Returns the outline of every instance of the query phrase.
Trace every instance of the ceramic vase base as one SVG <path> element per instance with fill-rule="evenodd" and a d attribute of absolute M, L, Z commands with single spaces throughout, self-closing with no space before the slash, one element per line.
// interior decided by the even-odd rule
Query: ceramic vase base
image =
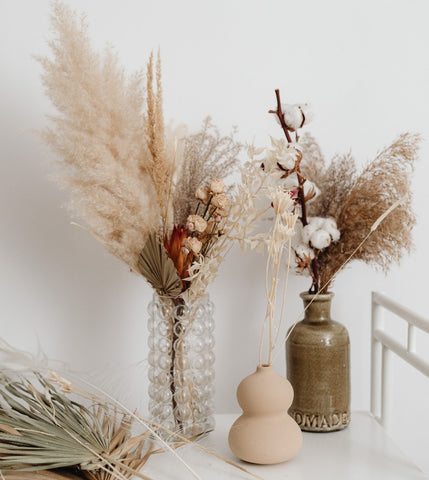
<path fill-rule="evenodd" d="M 351 416 L 349 411 L 330 413 L 323 413 L 305 412 L 290 408 L 289 413 L 303 431 L 314 432 L 331 432 L 345 429 L 350 423 Z"/>
<path fill-rule="evenodd" d="M 287 411 L 292 402 L 293 390 L 288 380 L 276 373 L 271 365 L 258 365 L 256 372 L 245 378 L 240 384 L 237 391 L 238 402 L 244 412 L 234 423 L 231 427 L 228 440 L 231 450 L 238 458 L 249 463 L 265 465 L 281 463 L 289 460 L 298 454 L 302 446 L 302 433 L 299 427 Z"/>

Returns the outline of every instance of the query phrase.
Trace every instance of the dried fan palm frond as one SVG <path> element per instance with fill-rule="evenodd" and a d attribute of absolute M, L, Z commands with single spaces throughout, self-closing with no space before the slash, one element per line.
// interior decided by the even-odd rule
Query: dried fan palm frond
<path fill-rule="evenodd" d="M 4 480 L 81 480 L 82 478 L 66 471 L 55 471 L 42 470 L 44 471 L 33 472 L 11 471 L 5 472 Z"/>
<path fill-rule="evenodd" d="M 152 232 L 149 236 L 144 247 L 141 251 L 139 256 L 138 265 L 139 270 L 155 290 L 161 295 L 165 295 L 173 297 L 177 297 L 182 292 L 182 283 L 173 261 L 169 256 L 164 246 L 158 239 L 156 234 Z"/>
<path fill-rule="evenodd" d="M 18 470 L 30 472 L 59 469 L 66 469 L 82 478 L 93 480 L 127 479 L 135 475 L 146 479 L 139 471 L 152 453 L 152 445 L 148 432 L 133 437 L 131 433 L 132 417 L 123 414 L 119 415 L 106 404 L 95 404 L 91 407 L 87 407 L 57 389 L 53 382 L 39 373 L 34 373 L 35 381 L 21 376 L 13 378 L 3 374 L 0 379 L 0 395 L 2 399 L 0 403 L 0 470 L 5 472 Z M 64 392 L 71 391 L 69 384 L 63 379 L 56 377 Z"/>
<path fill-rule="evenodd" d="M 405 252 L 409 252 L 413 246 L 411 232 L 416 220 L 411 205 L 412 197 L 410 183 L 419 148 L 420 135 L 406 133 L 401 135 L 388 147 L 383 150 L 364 170 L 359 176 L 336 217 L 338 227 L 341 233 L 341 240 L 337 243 L 333 243 L 319 254 L 319 263 L 321 275 L 321 283 L 327 289 L 336 272 L 355 248 L 361 243 L 379 217 L 397 200 L 404 198 L 403 202 L 389 214 L 355 254 L 354 259 L 361 260 L 375 267 L 387 272 L 393 262 L 399 262 Z"/>
<path fill-rule="evenodd" d="M 174 224 L 184 224 L 188 216 L 194 213 L 198 202 L 195 196 L 196 190 L 213 178 L 224 178 L 231 174 L 238 163 L 237 156 L 241 149 L 241 145 L 233 139 L 233 135 L 222 136 L 209 117 L 204 120 L 200 132 L 184 137 L 183 157 L 175 187 L 173 200 L 174 210 Z"/>
<path fill-rule="evenodd" d="M 107 249 L 136 270 L 138 257 L 145 239 L 159 224 L 160 207 L 152 180 L 152 154 L 147 144 L 145 132 L 142 76 L 137 74 L 128 78 L 119 64 L 117 56 L 111 48 L 106 49 L 103 56 L 91 48 L 86 21 L 60 2 L 54 2 L 51 20 L 54 37 L 49 44 L 54 58 L 43 57 L 38 59 L 43 68 L 42 78 L 46 93 L 58 113 L 50 117 L 50 126 L 41 133 L 43 139 L 62 159 L 61 184 L 72 191 L 70 209 L 88 224 L 94 235 L 105 245 Z M 163 133 L 157 123 L 156 140 Z M 160 122 L 163 118 L 155 112 Z M 154 100 L 157 105 L 161 100 Z"/>

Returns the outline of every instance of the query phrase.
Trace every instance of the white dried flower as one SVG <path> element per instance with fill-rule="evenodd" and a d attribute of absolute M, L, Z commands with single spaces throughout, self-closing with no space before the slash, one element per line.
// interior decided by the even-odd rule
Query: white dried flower
<path fill-rule="evenodd" d="M 317 230 L 311 235 L 310 242 L 311 246 L 314 248 L 321 250 L 329 246 L 331 242 L 331 237 L 329 233 L 324 230 Z"/>
<path fill-rule="evenodd" d="M 223 181 L 221 179 L 217 178 L 213 178 L 210 183 L 209 186 L 209 190 L 214 194 L 220 194 L 224 193 L 225 189 L 225 185 Z"/>
<path fill-rule="evenodd" d="M 285 191 L 282 187 L 278 187 L 270 192 L 270 197 L 273 205 L 274 211 L 277 215 L 286 213 L 290 207 L 294 205 L 294 202 L 291 198 L 289 191 Z"/>
<path fill-rule="evenodd" d="M 210 194 L 208 190 L 207 189 L 203 187 L 199 187 L 196 191 L 195 196 L 196 198 L 205 204 L 207 204 L 210 198 Z"/>
<path fill-rule="evenodd" d="M 181 253 L 184 255 L 189 255 L 190 251 L 188 247 L 184 245 L 182 245 L 181 249 Z"/>
<path fill-rule="evenodd" d="M 307 124 L 311 121 L 313 117 L 312 110 L 310 105 L 306 103 L 302 104 L 296 104 L 292 105 L 288 104 L 281 104 L 284 120 L 287 127 L 291 131 L 295 131 L 300 128 Z"/>
<path fill-rule="evenodd" d="M 229 203 L 229 198 L 224 194 L 220 193 L 213 196 L 211 204 L 221 210 L 224 210 L 228 207 Z"/>
<path fill-rule="evenodd" d="M 193 232 L 195 231 L 201 233 L 205 231 L 207 227 L 207 223 L 205 219 L 199 215 L 189 215 L 187 219 L 186 226 L 188 230 L 188 231 Z"/>
<path fill-rule="evenodd" d="M 201 250 L 202 246 L 202 242 L 195 237 L 188 237 L 187 239 L 188 241 L 186 246 L 195 254 L 199 254 Z"/>

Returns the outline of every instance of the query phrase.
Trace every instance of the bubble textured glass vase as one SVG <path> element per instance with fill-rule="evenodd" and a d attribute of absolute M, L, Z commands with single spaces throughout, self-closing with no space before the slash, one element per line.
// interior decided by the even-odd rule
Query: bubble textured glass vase
<path fill-rule="evenodd" d="M 210 431 L 214 428 L 214 407 L 213 403 L 214 393 L 214 323 L 213 314 L 214 308 L 207 295 L 201 299 L 189 305 L 180 297 L 175 299 L 155 295 L 148 308 L 149 348 L 149 412 L 153 421 L 170 430 L 189 437 Z M 168 432 L 164 432 L 163 437 L 169 437 Z"/>

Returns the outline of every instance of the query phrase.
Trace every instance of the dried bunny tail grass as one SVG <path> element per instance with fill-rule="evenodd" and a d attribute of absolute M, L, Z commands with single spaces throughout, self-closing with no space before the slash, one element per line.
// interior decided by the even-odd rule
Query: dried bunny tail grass
<path fill-rule="evenodd" d="M 241 149 L 241 144 L 235 141 L 233 131 L 231 135 L 221 136 L 220 132 L 213 124 L 209 116 L 203 122 L 200 132 L 184 137 L 183 144 L 183 158 L 180 167 L 180 172 L 175 182 L 175 190 L 173 204 L 175 208 L 174 215 L 175 224 L 184 224 L 188 215 L 194 213 L 197 203 L 195 193 L 198 188 L 213 178 L 224 178 L 231 174 L 238 163 L 237 156 Z"/>
<path fill-rule="evenodd" d="M 319 186 L 319 176 L 325 171 L 325 161 L 319 145 L 315 139 L 310 133 L 306 132 L 299 140 L 299 146 L 302 152 L 303 156 L 302 160 L 300 164 L 303 175 L 309 180 Z"/>
<path fill-rule="evenodd" d="M 411 176 L 418 155 L 420 136 L 414 134 L 406 133 L 399 136 L 393 144 L 383 150 L 364 170 L 360 175 L 337 217 L 337 225 L 341 232 L 341 242 L 331 244 L 326 250 L 322 251 L 319 257 L 319 262 L 321 274 L 321 284 L 326 286 L 325 291 L 328 289 L 334 275 L 350 253 L 359 245 L 377 220 L 398 199 L 404 200 L 388 215 L 356 253 L 354 257 L 387 272 L 393 262 L 399 262 L 405 252 L 410 252 L 412 248 L 412 239 L 411 232 L 415 222 L 415 216 L 412 209 L 412 197 L 410 189 Z"/>
<path fill-rule="evenodd" d="M 313 177 L 314 181 L 321 192 L 313 201 L 308 203 L 308 214 L 312 216 L 329 217 L 337 218 L 356 182 L 357 176 L 357 172 L 355 160 L 350 153 L 335 156 L 327 167 L 319 173 L 313 172 Z"/>
<path fill-rule="evenodd" d="M 54 38 L 49 43 L 54 58 L 42 57 L 37 59 L 43 67 L 42 78 L 46 93 L 58 111 L 57 115 L 50 117 L 50 127 L 41 132 L 42 138 L 62 159 L 61 185 L 71 190 L 70 209 L 88 224 L 95 236 L 113 253 L 135 269 L 139 253 L 149 232 L 156 228 L 159 216 L 159 208 L 150 176 L 152 157 L 147 145 L 144 133 L 142 76 L 137 74 L 128 78 L 118 63 L 117 55 L 108 47 L 102 56 L 91 48 L 86 21 L 60 2 L 53 2 L 51 21 Z"/>

